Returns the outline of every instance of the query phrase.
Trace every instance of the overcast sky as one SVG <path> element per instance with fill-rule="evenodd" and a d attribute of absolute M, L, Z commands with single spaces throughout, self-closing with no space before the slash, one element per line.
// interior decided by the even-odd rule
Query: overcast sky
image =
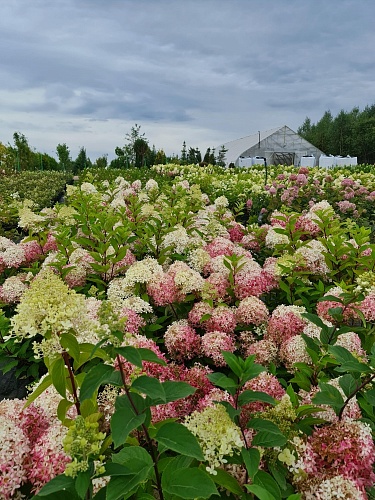
<path fill-rule="evenodd" d="M 285 125 L 296 130 L 308 115 L 315 123 L 328 108 L 334 116 L 342 109 L 348 111 L 357 105 L 360 109 L 375 103 L 375 1 L 369 0 L 3 0 L 0 13 L 0 142 L 12 144 L 14 131 L 22 132 L 35 150 L 55 155 L 57 144 L 66 142 L 74 159 L 83 145 L 93 162 L 99 155 L 108 154 L 109 159 L 115 157 L 114 148 L 125 144 L 125 135 L 135 123 L 139 124 L 150 144 L 165 150 L 167 154 L 180 153 L 183 141 L 202 150 L 263 130 Z"/>

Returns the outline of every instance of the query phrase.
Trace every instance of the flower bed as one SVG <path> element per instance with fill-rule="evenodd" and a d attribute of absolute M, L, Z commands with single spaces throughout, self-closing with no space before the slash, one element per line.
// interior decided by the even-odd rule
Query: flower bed
<path fill-rule="evenodd" d="M 0 236 L 6 236 L 12 238 L 18 238 L 17 225 L 18 220 L 17 213 L 17 202 L 27 199 L 33 201 L 35 208 L 40 210 L 45 207 L 49 207 L 56 203 L 61 195 L 65 190 L 66 183 L 71 181 L 72 175 L 53 171 L 37 172 L 24 171 L 17 173 L 2 173 L 0 181 L 0 211 L 1 215 L 0 224 Z"/>
<path fill-rule="evenodd" d="M 246 494 L 261 499 L 367 499 L 373 494 L 375 450 L 373 441 L 375 358 L 374 342 L 375 304 L 374 246 L 371 242 L 371 230 L 362 211 L 357 220 L 347 218 L 338 202 L 324 199 L 324 190 L 337 186 L 337 193 L 361 188 L 342 180 L 319 185 L 319 198 L 304 205 L 306 211 L 296 210 L 296 198 L 307 196 L 310 172 L 286 173 L 287 179 L 277 179 L 276 193 L 262 190 L 260 177 L 254 189 L 276 206 L 263 225 L 243 224 L 237 221 L 222 191 L 214 198 L 197 185 L 197 172 L 184 167 L 168 176 L 175 181 L 159 184 L 154 180 L 128 182 L 120 177 L 68 186 L 67 205 L 35 213 L 26 201 L 20 210 L 20 225 L 33 236 L 17 244 L 1 237 L 0 247 L 3 352 L 7 348 L 17 364 L 23 351 L 23 371 L 38 373 L 43 359 L 46 373 L 35 384 L 27 401 L 7 400 L 0 402 L 2 440 L 1 444 L 0 499 L 16 498 L 22 491 L 27 497 L 54 498 L 68 493 L 70 498 L 187 498 L 209 498 L 214 495 L 241 499 Z M 298 185 L 298 194 L 287 207 L 279 192 L 288 193 Z M 221 186 L 220 173 L 209 169 L 203 176 L 211 176 L 211 186 Z M 372 176 L 364 186 L 371 197 Z"/>

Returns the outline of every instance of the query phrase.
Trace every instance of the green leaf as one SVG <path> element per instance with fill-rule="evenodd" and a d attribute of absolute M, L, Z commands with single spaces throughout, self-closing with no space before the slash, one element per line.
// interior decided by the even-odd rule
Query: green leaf
<path fill-rule="evenodd" d="M 348 361 L 357 362 L 357 359 L 352 355 L 350 351 L 343 347 L 338 345 L 331 345 L 329 346 L 328 347 L 328 352 L 332 354 L 340 363 L 344 363 Z"/>
<path fill-rule="evenodd" d="M 158 431 L 155 438 L 160 444 L 171 450 L 197 459 L 203 462 L 204 457 L 197 439 L 184 425 L 172 422 L 173 423 L 168 423 L 162 426 Z"/>
<path fill-rule="evenodd" d="M 59 357 L 52 363 L 50 371 L 51 375 L 52 382 L 54 386 L 60 395 L 64 398 L 66 397 L 66 375 L 65 364 L 63 358 Z"/>
<path fill-rule="evenodd" d="M 341 366 L 335 368 L 335 371 L 342 373 L 343 372 L 367 373 L 372 373 L 372 368 L 366 364 L 356 360 L 354 361 L 348 361 L 344 362 Z"/>
<path fill-rule="evenodd" d="M 124 407 L 115 411 L 111 418 L 111 422 L 110 425 L 112 433 L 112 437 L 114 444 L 115 448 L 119 447 L 120 445 L 124 444 L 130 432 L 138 427 L 145 422 L 146 416 L 144 413 L 138 414 L 134 411 L 133 407 L 129 404 L 128 408 Z"/>
<path fill-rule="evenodd" d="M 281 492 L 279 487 L 277 483 L 273 477 L 268 473 L 260 469 L 254 477 L 253 482 L 254 485 L 258 485 L 262 487 L 266 490 L 277 500 L 281 500 Z"/>
<path fill-rule="evenodd" d="M 179 469 L 169 474 L 166 470 L 162 477 L 162 487 L 164 491 L 170 495 L 175 495 L 180 498 L 188 500 L 193 499 L 200 498 L 204 499 L 209 498 L 213 495 L 219 495 L 214 482 L 208 474 L 199 468 L 190 468 L 186 469 Z"/>
<path fill-rule="evenodd" d="M 172 402 L 186 397 L 191 395 L 195 393 L 197 389 L 185 382 L 171 381 L 166 381 L 161 384 L 165 393 L 166 403 Z"/>
<path fill-rule="evenodd" d="M 332 407 L 337 414 L 339 414 L 339 412 L 344 403 L 343 397 L 338 389 L 333 386 L 329 384 L 323 383 L 319 383 L 320 391 L 312 399 L 312 403 L 320 405 L 328 405 Z"/>
<path fill-rule="evenodd" d="M 60 421 L 62 421 L 65 419 L 67 410 L 75 403 L 73 403 L 64 398 L 59 403 L 57 409 L 57 416 Z"/>
<path fill-rule="evenodd" d="M 46 484 L 44 485 L 35 498 L 40 497 L 45 497 L 52 494 L 59 492 L 64 491 L 71 493 L 74 489 L 74 479 L 63 474 L 57 476 L 52 479 Z"/>
<path fill-rule="evenodd" d="M 286 478 L 286 477 L 288 473 L 287 469 L 278 461 L 273 464 L 269 463 L 268 464 L 268 468 L 273 477 L 282 491 L 285 491 L 287 487 Z"/>
<path fill-rule="evenodd" d="M 132 346 L 125 346 L 123 347 L 119 347 L 115 349 L 115 352 L 123 357 L 128 361 L 138 367 L 141 368 L 143 367 L 142 363 L 142 359 L 138 349 Z"/>
<path fill-rule="evenodd" d="M 232 353 L 227 351 L 222 351 L 222 355 L 224 358 L 229 367 L 238 378 L 241 378 L 243 371 L 243 360 Z"/>
<path fill-rule="evenodd" d="M 285 445 L 287 442 L 286 438 L 281 432 L 277 425 L 270 421 L 264 419 L 258 418 L 251 419 L 248 424 L 248 427 L 255 429 L 258 431 L 252 441 L 252 446 L 272 447 Z"/>
<path fill-rule="evenodd" d="M 349 397 L 352 393 L 356 391 L 361 384 L 359 380 L 358 382 L 351 374 L 345 374 L 339 378 L 339 384 L 340 386 L 343 390 L 346 397 Z"/>
<path fill-rule="evenodd" d="M 138 348 L 138 350 L 141 356 L 142 360 L 150 362 L 153 362 L 163 366 L 167 365 L 166 364 L 166 362 L 158 357 L 152 350 L 145 348 Z"/>
<path fill-rule="evenodd" d="M 78 362 L 79 362 L 80 352 L 80 347 L 78 342 L 75 336 L 70 333 L 63 333 L 60 337 L 60 344 L 71 357 Z"/>
<path fill-rule="evenodd" d="M 250 485 L 246 484 L 245 486 L 249 492 L 255 494 L 258 499 L 263 500 L 277 500 L 276 498 L 263 487 L 259 485 L 255 484 Z"/>
<path fill-rule="evenodd" d="M 78 494 L 81 499 L 84 499 L 87 491 L 90 485 L 91 479 L 91 474 L 90 470 L 88 470 L 84 472 L 79 472 L 75 480 L 75 488 Z"/>
<path fill-rule="evenodd" d="M 267 370 L 266 369 L 265 367 L 259 364 L 255 363 L 254 362 L 251 366 L 246 369 L 241 380 L 242 385 L 243 384 L 249 380 L 250 380 L 256 377 L 261 373 Z"/>
<path fill-rule="evenodd" d="M 146 395 L 153 400 L 159 400 L 156 402 L 154 404 L 166 403 L 166 395 L 162 384 L 157 379 L 153 377 L 149 377 L 143 374 L 134 380 L 131 387 L 136 390 Z"/>
<path fill-rule="evenodd" d="M 232 493 L 239 496 L 243 495 L 243 491 L 237 480 L 231 475 L 223 469 L 218 468 L 214 470 L 216 471 L 216 475 L 213 475 L 212 478 L 214 482 L 223 488 Z"/>
<path fill-rule="evenodd" d="M 215 372 L 207 375 L 208 379 L 215 385 L 219 387 L 223 388 L 227 390 L 230 392 L 236 389 L 237 385 L 234 380 L 219 372 Z"/>
<path fill-rule="evenodd" d="M 253 478 L 257 472 L 259 468 L 260 460 L 260 453 L 258 449 L 254 448 L 247 449 L 243 447 L 241 450 L 241 455 L 243 459 L 245 465 L 250 478 Z"/>
<path fill-rule="evenodd" d="M 276 402 L 274 398 L 270 396 L 266 393 L 261 391 L 257 391 L 245 390 L 239 395 L 238 402 L 239 405 L 242 406 L 249 403 L 249 402 L 260 401 L 268 403 L 274 406 Z"/>
<path fill-rule="evenodd" d="M 124 448 L 117 454 L 113 455 L 113 465 L 119 465 L 119 475 L 111 473 L 111 479 L 107 486 L 107 493 L 106 500 L 123 500 L 129 498 L 132 494 L 136 492 L 140 484 L 147 480 L 151 475 L 153 464 L 153 460 L 147 451 L 143 447 L 128 447 Z"/>
<path fill-rule="evenodd" d="M 52 383 L 52 380 L 50 375 L 48 374 L 39 384 L 35 390 L 33 392 L 27 399 L 25 406 L 25 408 L 29 406 L 32 402 L 36 400 L 38 396 L 42 394 Z"/>
<path fill-rule="evenodd" d="M 80 391 L 80 402 L 86 399 L 90 399 L 97 389 L 102 385 L 113 383 L 113 379 L 115 374 L 115 367 L 106 364 L 100 363 L 92 368 L 86 375 L 83 381 Z"/>

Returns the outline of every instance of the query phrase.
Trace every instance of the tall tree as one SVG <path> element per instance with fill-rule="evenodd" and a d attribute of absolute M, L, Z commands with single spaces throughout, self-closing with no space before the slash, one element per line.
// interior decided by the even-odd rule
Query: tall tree
<path fill-rule="evenodd" d="M 181 152 L 180 164 L 185 165 L 187 162 L 187 150 L 186 143 L 184 140 Z"/>
<path fill-rule="evenodd" d="M 77 157 L 73 164 L 73 171 L 74 175 L 76 175 L 83 170 L 89 166 L 88 157 L 87 159 L 86 149 L 83 147 L 81 147 Z"/>
<path fill-rule="evenodd" d="M 35 169 L 35 165 L 33 152 L 30 147 L 27 139 L 24 134 L 18 132 L 14 132 L 13 136 L 14 144 L 14 148 L 16 163 L 16 170 L 28 170 Z"/>
<path fill-rule="evenodd" d="M 70 155 L 70 151 L 68 147 L 65 143 L 61 144 L 58 144 L 56 148 L 57 156 L 58 156 L 60 169 L 64 171 L 69 170 L 70 170 L 72 162 Z"/>
<path fill-rule="evenodd" d="M 133 149 L 135 154 L 135 166 L 139 168 L 145 166 L 145 158 L 149 150 L 148 142 L 144 139 L 140 137 L 138 137 L 135 141 L 133 145 Z"/>
<path fill-rule="evenodd" d="M 219 166 L 224 167 L 226 166 L 226 154 L 228 150 L 226 149 L 224 145 L 222 145 L 220 149 L 216 160 L 216 164 Z"/>

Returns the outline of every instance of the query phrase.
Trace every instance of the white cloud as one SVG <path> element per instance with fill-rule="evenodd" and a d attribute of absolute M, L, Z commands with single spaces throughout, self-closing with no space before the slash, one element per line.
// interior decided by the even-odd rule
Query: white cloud
<path fill-rule="evenodd" d="M 316 122 L 328 108 L 334 114 L 342 110 L 373 103 L 375 92 L 375 67 L 373 60 L 375 3 L 352 0 L 290 0 L 283 2 L 276 0 L 187 0 L 182 3 L 174 0 L 33 0 L 14 0 L 4 3 L 0 20 L 0 43 L 3 48 L 0 70 L 0 141 L 7 143 L 16 129 L 26 135 L 31 145 L 41 151 L 52 152 L 58 143 L 66 142 L 75 156 L 83 145 L 92 159 L 106 153 L 112 158 L 116 147 L 124 144 L 125 135 L 135 123 L 140 124 L 150 143 L 171 153 L 179 153 L 183 141 L 202 150 L 262 130 L 285 124 L 296 129 L 308 115 Z"/>

